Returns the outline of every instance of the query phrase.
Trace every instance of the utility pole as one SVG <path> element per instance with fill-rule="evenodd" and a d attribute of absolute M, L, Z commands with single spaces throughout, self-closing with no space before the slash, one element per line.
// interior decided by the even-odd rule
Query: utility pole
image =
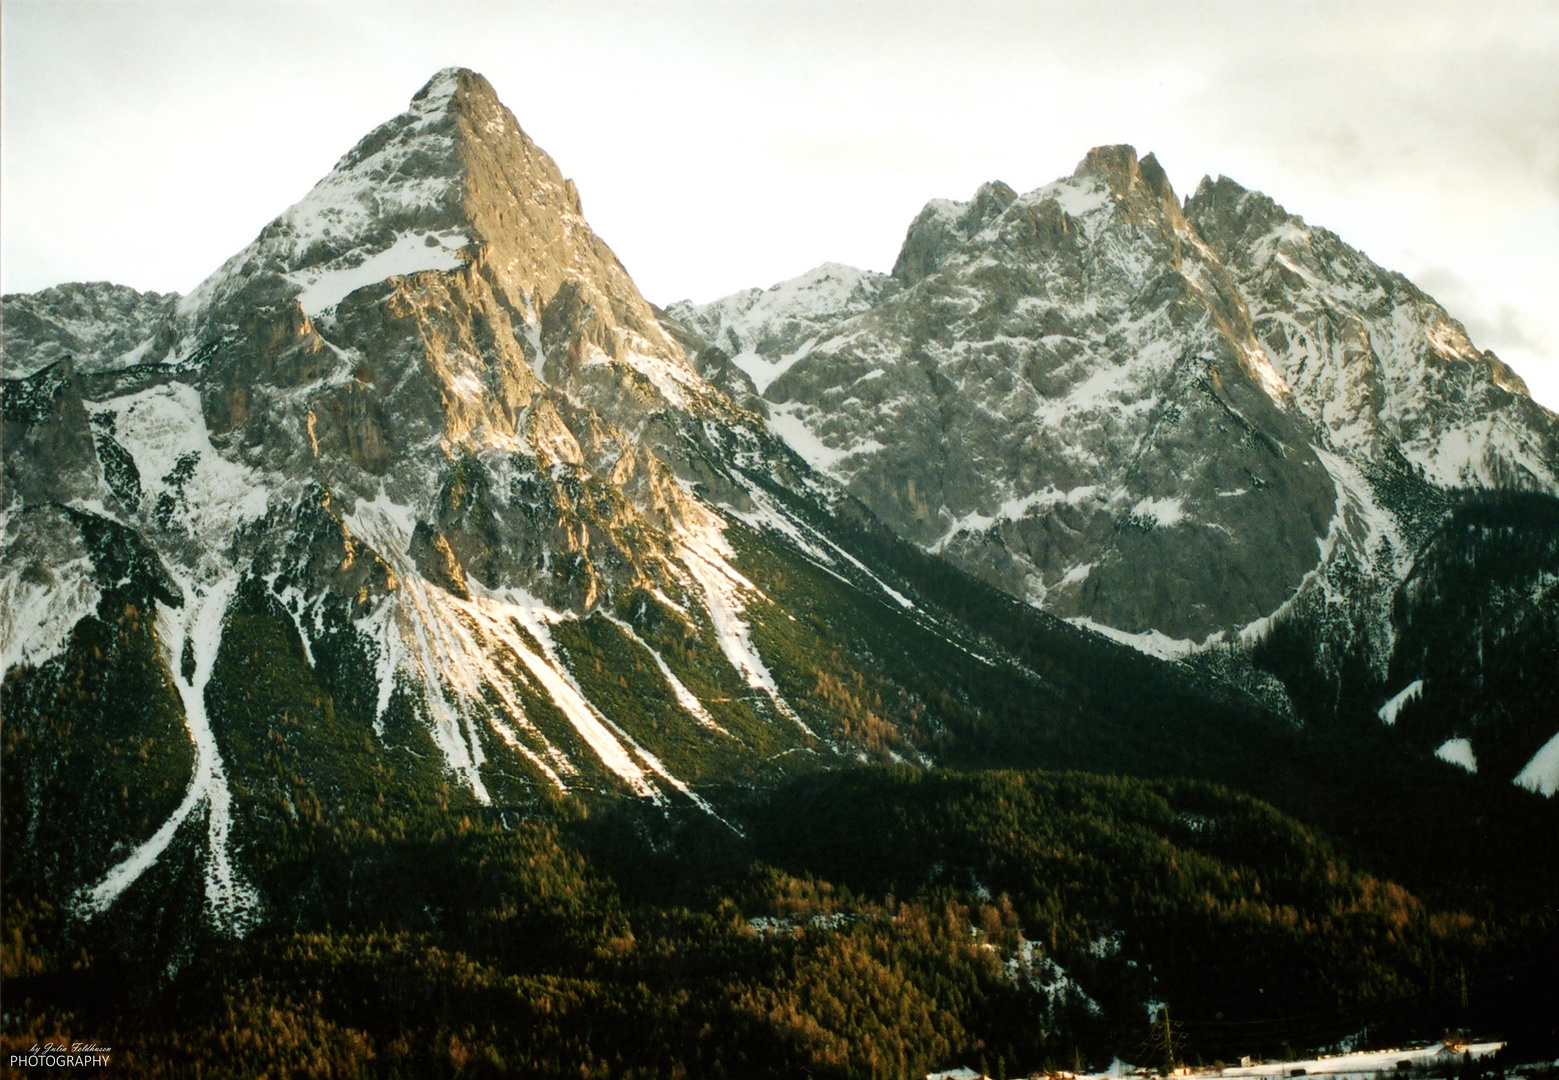
<path fill-rule="evenodd" d="M 1166 1076 L 1172 1076 L 1178 1064 L 1178 1055 L 1180 1040 L 1173 1027 L 1168 1007 L 1166 1003 L 1160 1010 L 1152 1028 L 1146 1048 L 1150 1062 L 1159 1066 L 1162 1074 Z"/>

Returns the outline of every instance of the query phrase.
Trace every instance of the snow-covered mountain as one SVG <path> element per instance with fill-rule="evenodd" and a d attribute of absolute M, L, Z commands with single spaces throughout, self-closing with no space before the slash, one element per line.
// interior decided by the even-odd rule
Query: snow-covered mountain
<path fill-rule="evenodd" d="M 830 264 L 761 293 L 753 289 L 706 305 L 674 304 L 667 312 L 748 377 L 768 408 L 770 428 L 909 539 L 1046 610 L 1173 653 L 1215 635 L 1255 629 L 1303 590 L 1333 591 L 1336 564 L 1380 581 L 1382 599 L 1410 568 L 1412 547 L 1429 525 L 1413 503 L 1417 488 L 1497 485 L 1559 491 L 1559 418 L 1532 402 L 1519 378 L 1420 290 L 1340 241 L 1226 179 L 1207 181 L 1182 205 L 1154 158 L 1120 146 L 1092 150 L 1072 175 L 1021 196 L 1002 183 L 985 184 L 970 202 L 931 201 L 911 225 L 891 277 Z"/>
<path fill-rule="evenodd" d="M 697 375 L 611 251 L 582 218 L 578 194 L 477 74 L 453 68 L 434 77 L 402 114 L 365 137 L 316 187 L 187 297 L 161 297 L 108 286 L 66 286 L 6 301 L 4 662 L 18 701 L 28 672 L 68 666 L 85 621 L 132 622 L 150 650 L 151 681 L 169 680 L 195 749 L 193 781 L 143 825 L 72 861 L 97 867 L 78 897 L 83 911 L 102 910 L 157 862 L 190 820 L 206 823 L 206 888 L 218 916 L 239 926 L 255 905 L 229 852 L 235 786 L 253 788 L 253 774 L 234 775 L 235 719 L 213 706 L 246 617 L 285 618 L 307 667 L 357 699 L 376 739 L 393 744 L 396 723 L 409 722 L 467 796 L 491 805 L 494 787 L 613 791 L 708 807 L 687 783 L 732 756 L 855 752 L 789 705 L 750 636 L 747 609 L 763 592 L 733 566 L 727 523 L 742 516 L 792 532 L 817 561 L 865 581 L 869 578 L 769 502 L 738 469 L 748 461 L 771 477 L 799 467 L 753 420 Z M 675 733 L 669 751 L 631 733 L 570 667 L 555 627 L 589 612 L 676 714 L 655 721 Z M 712 654 L 724 673 L 699 667 Z"/>
<path fill-rule="evenodd" d="M 830 265 L 778 288 L 657 313 L 583 216 L 578 192 L 476 73 L 448 69 L 187 297 L 89 283 L 4 298 L 3 554 L 0 641 L 5 679 L 5 880 L 84 922 L 131 907 L 158 921 L 177 894 L 220 929 L 238 931 L 302 896 L 298 866 L 328 863 L 329 844 L 445 829 L 471 815 L 500 823 L 564 801 L 632 800 L 723 822 L 729 805 L 791 773 L 865 761 L 1007 763 L 1154 773 L 1173 754 L 1196 776 L 1224 776 L 1287 752 L 1295 712 L 1271 677 L 1162 663 L 1050 617 L 1049 611 L 1142 644 L 1208 636 L 1265 619 L 1351 554 L 1370 569 L 1406 562 L 1414 485 L 1493 479 L 1552 487 L 1554 420 L 1411 285 L 1378 275 L 1423 323 L 1397 325 L 1403 305 L 1333 281 L 1376 273 L 1365 261 L 1222 183 L 1182 208 L 1154 161 L 1118 147 L 1093 151 L 1074 176 L 1025 196 L 988 184 L 970 204 L 932 203 L 913 224 L 892 277 Z M 1380 393 L 1340 419 L 1315 405 L 1335 382 L 1303 374 L 1353 355 L 1335 343 L 1356 323 L 1380 344 Z M 1453 383 L 1482 395 L 1442 408 Z"/>

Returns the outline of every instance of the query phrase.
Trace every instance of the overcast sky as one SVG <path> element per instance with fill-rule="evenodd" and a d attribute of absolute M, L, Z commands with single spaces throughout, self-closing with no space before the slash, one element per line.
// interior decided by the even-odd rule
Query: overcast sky
<path fill-rule="evenodd" d="M 1156 154 L 1183 195 L 1207 172 L 1257 188 L 1424 286 L 1527 379 L 1539 401 L 1559 410 L 1559 3 L 1184 3 L 622 3 L 69 3 L 4 1 L 0 151 L 0 278 L 7 293 L 73 280 L 112 280 L 142 289 L 187 291 L 306 191 L 369 129 L 397 113 L 434 70 L 457 63 L 484 72 L 533 138 L 578 182 L 586 214 L 652 301 L 707 300 L 750 285 L 766 286 L 829 260 L 889 270 L 909 221 L 930 197 L 966 198 L 989 178 L 1025 191 L 1071 171 L 1090 146 L 1124 141 Z"/>

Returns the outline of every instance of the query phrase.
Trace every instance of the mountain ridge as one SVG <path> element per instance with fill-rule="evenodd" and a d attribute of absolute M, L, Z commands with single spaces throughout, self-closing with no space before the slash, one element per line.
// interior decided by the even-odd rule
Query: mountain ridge
<path fill-rule="evenodd" d="M 178 860 L 192 860 L 212 925 L 240 935 L 282 901 L 275 879 L 305 804 L 336 824 L 426 800 L 499 815 L 559 798 L 624 799 L 726 821 L 731 805 L 791 774 L 876 759 L 928 766 L 1001 747 L 1046 761 L 1149 768 L 1150 747 L 1184 761 L 1192 731 L 1208 761 L 1236 761 L 1303 735 L 1282 688 L 1249 664 L 1158 665 L 1085 632 L 1095 628 L 1135 646 L 1263 624 L 1303 595 L 1329 594 L 1338 565 L 1401 565 L 1378 541 L 1407 546 L 1348 447 L 1322 441 L 1261 340 L 1235 277 L 1199 233 L 1151 155 L 1099 147 L 1069 177 L 1027 195 L 990 183 L 968 205 L 934 201 L 914 221 L 893 277 L 827 266 L 792 286 L 658 314 L 582 216 L 578 193 L 477 74 L 448 68 L 187 297 L 94 286 L 6 298 L 4 659 L 23 755 L 10 767 L 38 780 L 112 750 L 47 739 L 53 717 L 138 730 L 98 698 L 60 696 L 109 637 L 128 685 L 160 688 L 139 736 L 168 762 L 192 752 L 187 784 L 123 797 L 146 808 L 106 845 L 24 851 L 20 866 L 46 866 L 51 901 L 96 918 Z M 1045 610 L 1022 617 L 972 593 L 962 570 Z M 51 806 L 12 802 L 7 835 L 35 835 Z M 1390 591 L 1343 592 L 1350 603 L 1389 609 Z M 847 448 L 832 423 L 877 417 Z M 1129 668 L 1156 703 L 1112 685 Z M 870 469 L 891 450 L 910 475 Z M 351 790 L 328 812 L 318 792 Z"/>
<path fill-rule="evenodd" d="M 1020 425 L 1028 407 L 1061 437 L 1111 445 L 1117 460 L 1140 454 L 1144 432 L 1102 430 L 1054 344 L 1103 362 L 1137 369 L 1103 391 L 1112 418 L 1166 402 L 1183 411 L 1188 398 L 1135 352 L 1124 357 L 1087 325 L 1101 290 L 1088 257 L 1129 277 L 1132 258 L 1159 261 L 1169 276 L 1128 287 L 1117 302 L 1123 319 L 1137 319 L 1146 290 L 1162 289 L 1160 339 L 1195 353 L 1186 318 L 1221 333 L 1241 376 L 1297 422 L 1287 440 L 1315 447 L 1335 490 L 1335 512 L 1311 517 L 1315 548 L 1291 547 L 1285 603 L 1332 558 L 1339 541 L 1365 570 L 1397 583 L 1405 571 L 1412 507 L 1386 507 L 1376 490 L 1402 486 L 1389 475 L 1417 473 L 1438 486 L 1513 484 L 1555 491 L 1559 425 L 1497 358 L 1474 348 L 1460 325 L 1410 283 L 1232 181 L 1206 181 L 1182 205 L 1155 161 L 1123 146 L 1091 150 L 1073 175 L 1022 197 L 998 181 L 983 185 L 967 204 L 933 199 L 910 226 L 891 278 L 841 267 L 822 268 L 760 294 L 752 291 L 700 306 L 683 302 L 666 309 L 717 355 L 707 361 L 747 371 L 748 389 L 768 405 L 771 426 L 816 467 L 839 480 L 909 537 L 1021 597 L 1160 649 L 1158 641 L 1255 634 L 1277 607 L 1271 594 L 1210 618 L 1185 619 L 1196 598 L 1178 592 L 1170 611 L 1100 602 L 1119 582 L 1089 583 L 1123 558 L 1114 531 L 1141 521 L 1184 529 L 1202 519 L 1243 539 L 1253 528 L 1214 503 L 1187 509 L 1185 473 L 1153 490 L 1120 471 L 1123 460 L 1088 463 L 1090 483 L 1079 487 L 1074 451 L 982 425 L 977 409 Z M 940 392 L 900 374 L 905 347 L 938 349 L 933 334 L 950 319 L 961 328 L 937 365 L 973 403 L 946 426 L 921 435 L 898 420 L 898 411 L 932 412 Z M 952 432 L 986 462 L 966 467 L 947 500 L 917 498 L 938 480 L 915 465 L 945 455 Z M 1225 376 L 1213 371 L 1207 396 L 1250 438 L 1273 446 L 1270 433 L 1221 396 Z M 1298 291 L 1273 283 L 1291 260 L 1280 244 L 1315 250 Z M 1243 500 L 1269 476 L 1222 484 L 1219 497 Z M 995 267 L 1033 266 L 1041 279 L 994 281 Z M 1172 578 L 1181 559 L 1160 556 L 1144 579 Z M 817 282 L 852 283 L 855 300 L 821 295 Z M 1284 335 L 1294 321 L 1284 303 L 1325 336 Z M 1224 557 L 1246 577 L 1263 571 L 1239 552 Z M 1353 352 L 1334 346 L 1335 324 L 1351 327 Z M 1001 316 L 1013 304 L 1043 308 L 1042 317 Z M 957 347 L 992 353 L 984 363 L 956 357 Z M 1338 268 L 1343 281 L 1322 299 L 1328 268 Z M 957 255 L 975 243 L 992 266 Z M 918 302 L 909 292 L 937 286 L 944 295 Z M 1053 242 L 1036 248 L 1041 219 Z M 861 287 L 888 291 L 866 302 Z M 1283 550 L 1258 539 L 1249 549 Z M 1060 394 L 1060 413 L 1045 403 Z"/>

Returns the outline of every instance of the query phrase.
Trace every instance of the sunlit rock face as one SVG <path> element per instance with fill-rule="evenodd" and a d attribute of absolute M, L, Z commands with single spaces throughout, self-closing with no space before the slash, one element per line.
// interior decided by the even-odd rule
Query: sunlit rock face
<path fill-rule="evenodd" d="M 1235 276 L 1263 346 L 1331 447 L 1373 463 L 1399 453 L 1439 486 L 1559 488 L 1559 435 L 1552 414 L 1532 400 L 1521 378 L 1491 352 L 1477 350 L 1462 327 L 1436 302 L 1401 275 L 1385 270 L 1329 232 L 1306 224 L 1267 197 L 1223 177 L 1204 180 L 1187 205 L 1186 214 Z"/>
<path fill-rule="evenodd" d="M 177 743 L 178 717 L 197 749 L 185 797 L 129 824 L 104 820 L 118 863 L 80 850 L 16 850 L 17 859 L 70 864 L 60 886 L 86 918 L 111 907 L 203 821 L 208 914 L 238 932 L 261 910 L 244 868 L 271 759 L 254 751 L 298 721 L 298 702 L 277 713 L 255 704 L 257 688 L 311 686 L 308 724 L 370 755 L 351 775 L 427 769 L 421 798 L 448 784 L 478 805 L 536 799 L 538 792 L 616 794 L 709 809 L 690 785 L 783 769 L 788 751 L 827 756 L 855 752 L 805 721 L 782 695 L 750 636 L 748 608 L 763 596 L 730 562 L 729 514 L 757 512 L 749 472 L 815 496 L 826 489 L 746 412 L 702 378 L 582 214 L 579 194 L 477 74 L 456 68 L 436 74 L 401 114 L 363 138 L 316 187 L 186 297 L 161 296 L 105 285 L 72 285 L 5 299 L 4 668 L 27 702 L 79 656 L 82 626 L 117 626 L 138 645 L 135 671 L 168 698 L 136 737 Z M 627 650 L 635 700 L 654 703 L 627 714 L 590 691 L 612 649 Z M 590 620 L 590 659 L 570 654 L 553 629 Z M 16 766 L 46 776 L 72 753 L 62 745 Z M 48 724 L 52 705 L 12 714 L 7 725 Z M 706 706 L 681 680 L 685 676 L 717 702 Z M 322 784 L 348 784 L 339 762 Z"/>
<path fill-rule="evenodd" d="M 662 533 L 682 523 L 690 505 L 675 476 L 692 476 L 688 448 L 703 438 L 694 417 L 736 417 L 729 400 L 700 380 L 611 251 L 583 219 L 577 189 L 524 133 L 481 75 L 452 68 L 429 81 L 404 113 L 369 134 L 301 201 L 265 227 L 257 238 L 185 298 L 146 296 L 102 286 L 69 286 L 7 301 L 7 375 L 30 374 L 69 355 L 71 368 L 46 377 L 72 393 L 103 401 L 100 444 L 113 441 L 114 401 L 176 383 L 196 390 L 204 436 L 224 459 L 292 485 L 317 484 L 347 501 L 382 498 L 424 518 L 450 551 L 465 550 L 485 569 L 488 583 L 554 588 L 541 547 L 583 557 L 589 567 L 566 591 L 569 603 L 593 603 L 606 571 L 619 588 L 646 575 L 645 552 L 620 539 L 641 514 Z M 68 491 L 97 485 L 84 411 L 30 429 L 33 443 L 61 424 L 73 424 L 75 454 L 38 455 Z M 619 505 L 582 510 L 559 484 L 600 481 Z M 519 552 L 499 553 L 490 539 L 499 534 L 519 537 Z M 40 488 L 17 473 L 16 490 Z"/>

